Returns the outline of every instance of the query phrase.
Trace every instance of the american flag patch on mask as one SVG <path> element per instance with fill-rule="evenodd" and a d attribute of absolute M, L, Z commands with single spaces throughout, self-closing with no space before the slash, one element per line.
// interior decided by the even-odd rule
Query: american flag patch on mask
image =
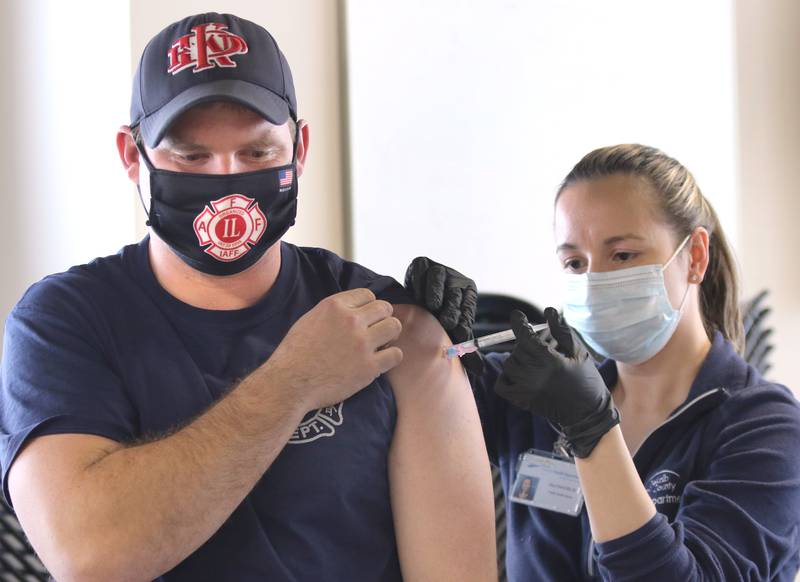
<path fill-rule="evenodd" d="M 292 169 L 280 170 L 278 175 L 279 179 L 279 186 L 291 186 L 293 181 L 293 176 L 294 174 Z"/>

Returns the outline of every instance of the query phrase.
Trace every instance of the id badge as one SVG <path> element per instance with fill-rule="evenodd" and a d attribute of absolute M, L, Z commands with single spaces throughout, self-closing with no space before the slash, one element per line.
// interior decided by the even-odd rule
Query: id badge
<path fill-rule="evenodd" d="M 580 515 L 583 505 L 583 497 L 574 461 L 542 451 L 531 450 L 521 455 L 519 466 L 509 497 L 514 502 L 574 516 Z"/>

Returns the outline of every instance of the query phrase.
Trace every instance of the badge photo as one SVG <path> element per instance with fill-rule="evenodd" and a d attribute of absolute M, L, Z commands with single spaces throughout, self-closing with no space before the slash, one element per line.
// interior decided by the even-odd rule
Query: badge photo
<path fill-rule="evenodd" d="M 519 466 L 509 497 L 513 502 L 574 516 L 580 515 L 583 505 L 583 497 L 574 461 L 541 451 L 532 450 L 521 455 Z"/>

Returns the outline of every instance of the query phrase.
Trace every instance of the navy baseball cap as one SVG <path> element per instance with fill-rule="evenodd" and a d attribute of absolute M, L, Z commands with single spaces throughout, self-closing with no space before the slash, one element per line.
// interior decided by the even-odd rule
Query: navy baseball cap
<path fill-rule="evenodd" d="M 281 125 L 290 117 L 297 119 L 296 97 L 289 66 L 272 35 L 261 26 L 230 14 L 207 13 L 188 17 L 170 25 L 155 36 L 145 47 L 134 77 L 131 106 L 131 128 L 138 125 L 145 143 L 152 148 L 156 147 L 170 126 L 183 112 L 200 103 L 223 100 L 239 103 L 252 109 L 274 124 Z"/>

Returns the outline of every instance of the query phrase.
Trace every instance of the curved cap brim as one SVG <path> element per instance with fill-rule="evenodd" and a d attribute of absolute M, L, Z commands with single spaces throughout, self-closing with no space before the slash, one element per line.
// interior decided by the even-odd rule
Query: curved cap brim
<path fill-rule="evenodd" d="M 283 125 L 294 112 L 291 112 L 288 103 L 283 98 L 269 90 L 255 84 L 239 80 L 219 80 L 194 86 L 179 94 L 161 108 L 143 118 L 140 124 L 141 134 L 146 145 L 151 148 L 155 148 L 178 117 L 196 105 L 219 100 L 235 102 L 250 108 L 261 115 L 272 124 Z"/>

